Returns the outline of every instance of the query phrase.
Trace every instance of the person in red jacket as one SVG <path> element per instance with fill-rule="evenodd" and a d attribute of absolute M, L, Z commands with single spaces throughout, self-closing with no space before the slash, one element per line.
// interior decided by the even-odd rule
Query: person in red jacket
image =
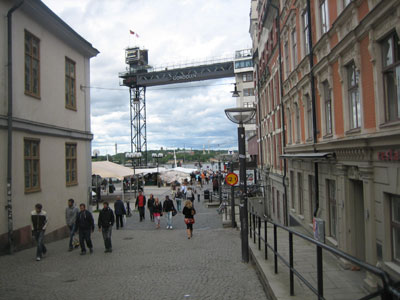
<path fill-rule="evenodd" d="M 140 218 L 140 222 L 145 219 L 145 211 L 146 201 L 146 197 L 144 196 L 142 191 L 139 191 L 139 195 L 138 195 L 136 200 L 135 207 L 137 207 L 139 211 Z"/>

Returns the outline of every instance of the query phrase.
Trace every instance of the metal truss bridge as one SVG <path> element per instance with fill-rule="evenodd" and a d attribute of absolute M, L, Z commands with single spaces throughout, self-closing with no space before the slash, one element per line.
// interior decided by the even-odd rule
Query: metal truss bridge
<path fill-rule="evenodd" d="M 136 49 L 126 49 L 126 63 L 128 64 L 127 71 L 119 73 L 120 85 L 129 87 L 130 97 L 131 147 L 131 152 L 138 152 L 143 153 L 143 159 L 139 161 L 139 165 L 147 166 L 147 140 L 146 117 L 146 88 L 155 86 L 215 79 L 234 77 L 234 63 L 233 58 L 215 59 L 196 63 L 184 64 L 155 68 L 150 67 L 147 63 L 147 50 L 142 50 Z"/>

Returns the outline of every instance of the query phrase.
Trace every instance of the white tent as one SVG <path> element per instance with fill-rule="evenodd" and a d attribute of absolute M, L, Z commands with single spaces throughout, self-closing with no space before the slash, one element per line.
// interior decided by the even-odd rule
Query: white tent
<path fill-rule="evenodd" d="M 92 174 L 95 175 L 99 175 L 103 178 L 116 178 L 121 180 L 125 177 L 134 175 L 133 174 L 133 169 L 111 162 L 107 161 L 101 161 L 97 162 L 92 162 Z"/>

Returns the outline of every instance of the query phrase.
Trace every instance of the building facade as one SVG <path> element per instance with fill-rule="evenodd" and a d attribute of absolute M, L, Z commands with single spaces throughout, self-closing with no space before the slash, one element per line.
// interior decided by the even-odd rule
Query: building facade
<path fill-rule="evenodd" d="M 9 233 L 13 232 L 12 236 L 16 249 L 31 245 L 30 213 L 36 203 L 41 203 L 49 218 L 49 222 L 46 233 L 47 239 L 62 237 L 66 234 L 65 221 L 65 208 L 68 199 L 73 198 L 78 203 L 88 203 L 91 184 L 91 145 L 92 135 L 90 129 L 90 95 L 88 87 L 90 86 L 90 58 L 97 55 L 98 51 L 65 23 L 40 1 L 25 0 L 20 7 L 16 6 L 19 1 L 0 1 L 0 13 L 3 17 L 0 35 L 0 59 L 2 67 L 10 65 L 9 69 L 3 67 L 0 72 L 0 165 L 5 167 L 0 168 L 0 207 L 12 204 L 12 209 L 2 211 L 0 221 L 0 252 L 9 247 Z M 11 44 L 7 44 L 8 30 L 11 34 Z M 8 50 L 13 59 L 9 62 Z M 11 144 L 11 156 L 7 151 Z M 10 81 L 13 87 L 9 91 Z M 9 173 L 7 165 L 11 167 Z M 11 140 L 7 139 L 10 133 Z"/>
<path fill-rule="evenodd" d="M 356 0 L 331 1 L 325 0 L 260 0 L 252 2 L 258 15 L 253 35 L 253 51 L 258 53 L 256 66 L 257 100 L 261 118 L 258 122 L 259 144 L 264 157 L 273 157 L 282 164 L 287 201 L 279 206 L 287 205 L 287 224 L 299 224 L 312 233 L 313 217 L 325 220 L 325 242 L 373 265 L 377 264 L 395 276 L 400 275 L 400 115 L 399 111 L 400 99 L 400 1 Z M 279 124 L 284 125 L 283 134 L 279 142 L 285 154 L 274 157 L 274 141 L 268 140 L 269 131 L 265 129 L 265 110 L 271 114 L 276 100 L 281 110 Z M 275 98 L 275 92 L 264 88 L 267 82 L 275 80 L 274 69 L 282 76 L 277 82 L 281 89 L 281 98 Z M 262 169 L 270 167 L 268 159 L 259 162 Z M 272 198 L 277 208 L 278 202 L 276 191 Z M 279 220 L 275 214 L 271 213 L 272 218 Z M 366 281 L 373 286 L 371 278 Z"/>

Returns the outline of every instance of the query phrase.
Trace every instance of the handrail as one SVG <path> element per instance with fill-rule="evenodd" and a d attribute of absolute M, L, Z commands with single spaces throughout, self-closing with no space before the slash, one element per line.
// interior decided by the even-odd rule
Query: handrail
<path fill-rule="evenodd" d="M 371 299 L 379 295 L 380 295 L 382 299 L 392 299 L 391 295 L 400 298 L 400 291 L 396 287 L 393 281 L 387 273 L 383 270 L 358 259 L 355 257 L 335 248 L 314 239 L 306 235 L 284 226 L 275 222 L 270 219 L 266 215 L 260 216 L 253 212 L 249 212 L 250 216 L 249 233 L 253 240 L 256 244 L 256 234 L 258 237 L 258 247 L 261 251 L 261 239 L 264 243 L 265 253 L 265 259 L 268 259 L 267 249 L 269 248 L 274 254 L 275 273 L 278 273 L 277 259 L 279 258 L 289 269 L 290 273 L 290 293 L 292 297 L 294 294 L 294 290 L 293 275 L 296 275 L 311 291 L 318 296 L 318 299 L 325 299 L 323 296 L 323 279 L 322 274 L 323 270 L 322 257 L 322 249 L 345 259 L 373 274 L 381 279 L 383 287 L 377 291 L 362 298 L 359 300 L 364 300 Z M 293 235 L 294 235 L 317 246 L 317 281 L 318 287 L 316 288 L 299 273 L 293 266 Z M 277 227 L 289 233 L 289 262 L 277 251 Z M 272 224 L 274 229 L 274 245 L 270 245 L 267 240 L 267 225 L 268 223 Z M 264 222 L 264 239 L 261 235 L 261 222 Z M 258 231 L 256 229 L 256 222 Z"/>

